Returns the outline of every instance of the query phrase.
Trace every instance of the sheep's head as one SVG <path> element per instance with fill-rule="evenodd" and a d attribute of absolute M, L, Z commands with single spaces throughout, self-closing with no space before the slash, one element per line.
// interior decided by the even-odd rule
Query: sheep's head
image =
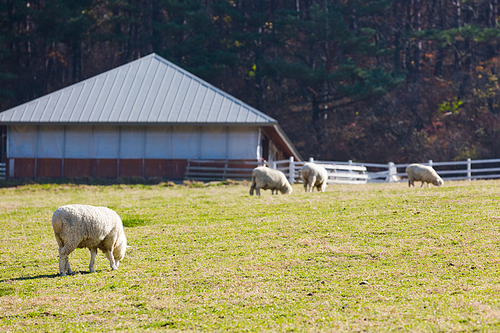
<path fill-rule="evenodd" d="M 285 185 L 281 187 L 280 192 L 283 194 L 291 194 L 293 192 L 293 188 L 291 186 L 287 181 Z"/>
<path fill-rule="evenodd" d="M 127 243 L 125 235 L 122 235 L 123 239 L 121 243 L 115 248 L 113 252 L 113 256 L 115 260 L 117 266 L 118 266 L 120 261 L 125 257 L 125 253 L 127 248 Z"/>
<path fill-rule="evenodd" d="M 444 183 L 444 181 L 439 177 L 435 179 L 432 182 L 433 185 L 438 186 L 442 186 Z"/>

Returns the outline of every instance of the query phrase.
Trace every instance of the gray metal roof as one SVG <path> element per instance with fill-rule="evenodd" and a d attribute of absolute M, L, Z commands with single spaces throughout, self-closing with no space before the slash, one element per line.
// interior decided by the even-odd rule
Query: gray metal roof
<path fill-rule="evenodd" d="M 118 124 L 122 125 L 155 124 L 218 124 L 229 125 L 233 124 L 246 125 L 254 124 L 267 125 L 277 124 L 277 121 L 159 56 L 153 53 L 147 56 L 29 102 L 0 113 L 0 123 L 5 124 Z"/>

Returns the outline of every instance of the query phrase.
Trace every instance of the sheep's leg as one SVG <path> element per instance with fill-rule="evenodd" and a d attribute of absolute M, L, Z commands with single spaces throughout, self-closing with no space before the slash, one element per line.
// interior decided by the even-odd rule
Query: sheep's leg
<path fill-rule="evenodd" d="M 249 194 L 252 196 L 254 193 L 255 187 L 256 189 L 256 183 L 255 178 L 256 177 L 252 176 L 252 180 Z"/>
<path fill-rule="evenodd" d="M 259 196 L 260 196 L 260 188 L 256 188 L 256 195 Z"/>
<path fill-rule="evenodd" d="M 117 270 L 118 268 L 117 263 L 115 263 L 115 262 L 113 254 L 113 250 L 108 251 L 110 252 L 105 253 L 105 255 L 108 259 L 110 262 L 110 266 L 112 270 Z"/>
<path fill-rule="evenodd" d="M 71 275 L 73 273 L 70 266 L 69 261 L 69 255 L 76 247 L 65 245 L 65 246 L 59 249 L 59 271 L 61 276 L 66 276 L 66 273 Z"/>
<path fill-rule="evenodd" d="M 97 255 L 97 248 L 93 249 L 90 249 L 91 259 L 90 258 L 89 271 L 90 273 L 94 273 L 95 271 L 94 267 L 96 255 Z"/>
<path fill-rule="evenodd" d="M 304 178 L 304 188 L 305 192 L 308 192 L 308 184 L 306 180 Z"/>
<path fill-rule="evenodd" d="M 314 186 L 316 183 L 317 177 L 315 176 L 313 176 L 311 180 L 310 178 L 309 187 L 309 192 L 313 192 L 314 188 Z"/>
<path fill-rule="evenodd" d="M 69 265 L 69 260 L 68 262 L 67 258 L 63 258 L 61 253 L 62 247 L 59 247 L 59 274 L 62 276 L 66 276 L 67 268 L 66 266 L 66 262 L 67 260 Z"/>

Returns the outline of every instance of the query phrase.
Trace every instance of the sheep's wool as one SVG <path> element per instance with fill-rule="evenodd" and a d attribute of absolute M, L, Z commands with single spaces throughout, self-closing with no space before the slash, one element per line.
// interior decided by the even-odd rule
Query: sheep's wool
<path fill-rule="evenodd" d="M 91 252 L 91 262 L 89 266 L 90 271 L 93 271 L 95 257 L 98 247 L 104 253 L 109 260 L 112 269 L 117 269 L 119 262 L 123 259 L 126 249 L 126 240 L 121 219 L 115 211 L 105 207 L 98 207 L 86 205 L 67 205 L 59 208 L 53 213 L 52 224 L 55 236 L 59 246 L 60 273 L 63 275 L 67 272 L 71 273 L 68 260 L 69 255 L 75 248 L 88 248 Z"/>
<path fill-rule="evenodd" d="M 301 171 L 305 192 L 312 192 L 314 187 L 316 187 L 318 191 L 324 192 L 327 186 L 328 174 L 327 170 L 323 167 L 314 163 L 305 163 Z"/>
<path fill-rule="evenodd" d="M 293 190 L 284 173 L 278 170 L 273 169 L 266 167 L 258 167 L 253 170 L 252 175 L 252 184 L 250 190 L 250 195 L 253 195 L 254 189 L 259 197 L 260 195 L 260 189 L 265 189 L 263 190 L 271 189 L 272 194 L 279 191 L 283 194 L 287 194 L 292 193 Z"/>
<path fill-rule="evenodd" d="M 414 186 L 414 181 L 421 181 L 421 188 L 426 182 L 427 185 L 432 184 L 436 186 L 440 186 L 444 184 L 444 182 L 442 179 L 432 167 L 424 165 L 418 164 L 410 164 L 405 170 L 408 176 L 408 183 L 409 187 Z"/>

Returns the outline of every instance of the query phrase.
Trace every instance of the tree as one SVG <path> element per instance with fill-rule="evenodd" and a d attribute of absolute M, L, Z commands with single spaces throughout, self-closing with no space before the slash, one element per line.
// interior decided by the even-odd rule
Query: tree
<path fill-rule="evenodd" d="M 390 55 L 387 44 L 376 40 L 377 31 L 369 24 L 369 17 L 387 8 L 390 2 L 370 1 L 348 2 L 322 1 L 312 3 L 308 11 L 308 17 L 298 17 L 289 14 L 287 18 L 287 39 L 284 43 L 295 47 L 289 47 L 287 52 L 280 53 L 280 58 L 273 61 L 273 65 L 280 77 L 295 80 L 298 87 L 291 93 L 309 97 L 312 127 L 316 138 L 315 154 L 325 151 L 325 146 L 328 142 L 329 117 L 339 110 L 363 101 L 373 100 L 382 96 L 401 82 L 402 76 L 386 70 L 377 63 L 377 57 Z"/>

